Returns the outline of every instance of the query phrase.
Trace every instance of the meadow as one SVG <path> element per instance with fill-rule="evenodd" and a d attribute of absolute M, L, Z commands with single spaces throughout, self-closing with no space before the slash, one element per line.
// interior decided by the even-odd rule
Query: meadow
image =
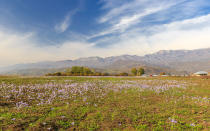
<path fill-rule="evenodd" d="M 150 78 L 130 77 L 6 77 L 2 76 L 0 79 L 0 130 L 30 130 L 34 131 L 41 130 L 110 130 L 126 130 L 130 131 L 135 130 L 152 130 L 156 131 L 169 130 L 210 130 L 210 79 L 203 79 L 199 77 L 154 77 Z"/>

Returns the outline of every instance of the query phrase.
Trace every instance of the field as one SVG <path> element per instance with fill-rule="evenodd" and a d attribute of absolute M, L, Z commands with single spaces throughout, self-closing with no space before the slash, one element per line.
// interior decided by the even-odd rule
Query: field
<path fill-rule="evenodd" d="M 198 77 L 189 78 L 185 77 L 157 77 L 153 78 L 119 77 L 34 77 L 36 78 L 6 77 L 1 76 L 0 79 L 0 130 L 79 130 L 153 130 L 210 130 L 210 79 L 202 79 Z"/>

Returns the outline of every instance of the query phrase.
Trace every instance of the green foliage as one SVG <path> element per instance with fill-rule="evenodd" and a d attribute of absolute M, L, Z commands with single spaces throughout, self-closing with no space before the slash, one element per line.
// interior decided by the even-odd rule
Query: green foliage
<path fill-rule="evenodd" d="M 138 75 L 140 76 L 144 74 L 145 72 L 143 68 L 139 68 L 138 71 Z"/>
<path fill-rule="evenodd" d="M 95 72 L 90 69 L 86 67 L 73 66 L 71 69 L 71 73 L 74 75 L 87 75 L 92 74 Z"/>
<path fill-rule="evenodd" d="M 128 73 L 124 72 L 122 73 L 120 73 L 119 76 L 128 76 Z"/>
<path fill-rule="evenodd" d="M 97 75 L 94 70 L 86 67 L 74 66 L 70 69 L 68 69 L 64 72 L 60 72 L 45 74 L 48 76 L 88 76 Z"/>
<path fill-rule="evenodd" d="M 137 125 L 136 128 L 138 130 L 145 130 L 149 127 L 146 125 Z"/>
<path fill-rule="evenodd" d="M 61 72 L 51 73 L 46 74 L 46 76 L 112 76 L 108 73 L 95 72 L 94 70 L 87 67 L 74 66 L 71 68 L 66 69 L 66 71 L 65 72 Z M 121 72 L 123 73 L 115 74 L 111 74 L 114 76 L 128 76 L 129 74 L 125 72 Z"/>
<path fill-rule="evenodd" d="M 131 72 L 135 77 L 137 74 L 137 69 L 136 68 L 132 68 L 131 71 Z"/>
<path fill-rule="evenodd" d="M 145 74 L 145 72 L 143 68 L 139 68 L 138 71 L 136 68 L 132 68 L 131 71 L 131 73 L 135 76 L 140 76 L 144 74 Z"/>
<path fill-rule="evenodd" d="M 166 73 L 165 72 L 161 72 L 160 75 L 166 75 Z"/>

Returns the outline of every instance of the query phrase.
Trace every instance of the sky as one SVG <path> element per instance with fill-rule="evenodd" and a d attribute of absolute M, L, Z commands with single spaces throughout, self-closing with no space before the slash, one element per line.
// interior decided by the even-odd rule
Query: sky
<path fill-rule="evenodd" d="M 28 63 L 42 61 L 51 61 L 75 59 L 82 57 L 98 56 L 103 57 L 114 56 L 126 54 L 133 55 L 143 55 L 153 53 L 160 50 L 166 50 L 189 49 L 210 48 L 210 0 L 0 0 L 0 66 L 5 66 L 22 63 Z"/>

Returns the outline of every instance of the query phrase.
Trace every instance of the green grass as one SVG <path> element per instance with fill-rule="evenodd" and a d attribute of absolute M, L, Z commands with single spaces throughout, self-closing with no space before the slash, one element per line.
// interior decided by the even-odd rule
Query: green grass
<path fill-rule="evenodd" d="M 156 131 L 169 130 L 210 130 L 210 79 L 178 77 L 146 78 L 135 78 L 123 77 L 119 78 L 115 77 L 98 77 L 94 78 L 88 77 L 38 77 L 34 78 L 24 77 L 0 77 L 0 130 L 93 130 L 152 130 Z M 17 106 L 20 102 L 25 103 Z"/>

